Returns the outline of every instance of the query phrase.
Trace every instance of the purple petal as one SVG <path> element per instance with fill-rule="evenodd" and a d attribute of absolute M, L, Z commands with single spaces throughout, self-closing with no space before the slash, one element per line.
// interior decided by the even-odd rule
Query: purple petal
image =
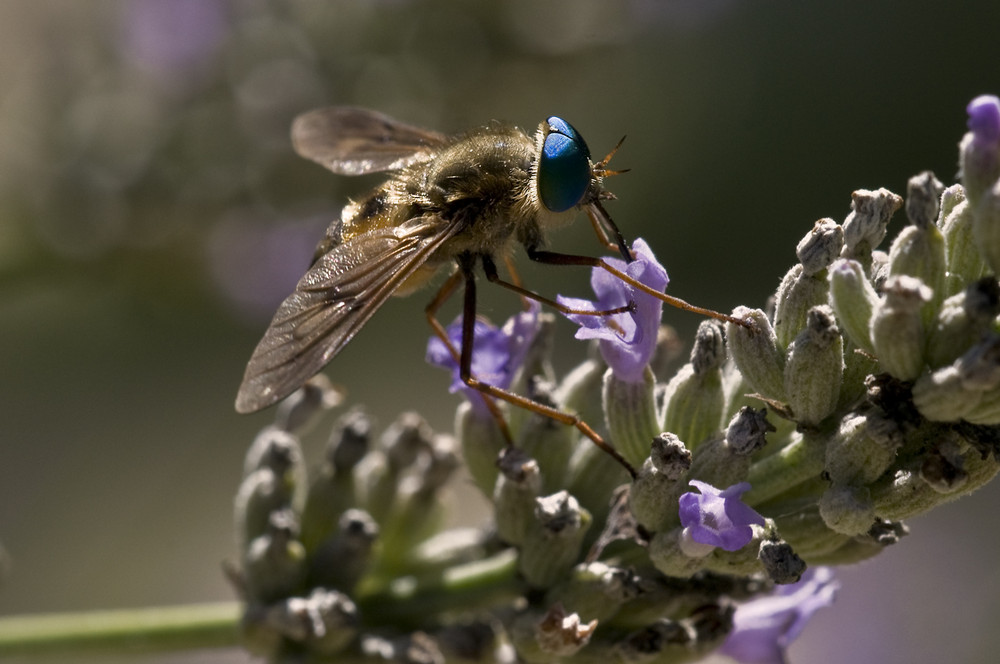
<path fill-rule="evenodd" d="M 695 542 L 721 548 L 727 551 L 737 551 L 749 543 L 753 536 L 752 524 L 764 525 L 764 518 L 742 502 L 740 498 L 751 487 L 747 482 L 739 483 L 721 491 L 706 483 L 692 479 L 689 483 L 701 492 L 697 494 L 692 492 L 683 493 L 679 500 L 679 514 L 681 522 Z"/>
<path fill-rule="evenodd" d="M 983 145 L 997 145 L 1000 141 L 1000 99 L 993 95 L 982 95 L 972 100 L 967 107 L 968 118 L 968 127 L 973 134 L 976 142 Z"/>
<path fill-rule="evenodd" d="M 815 612 L 832 604 L 839 586 L 829 568 L 822 567 L 808 570 L 799 583 L 779 587 L 773 595 L 748 602 L 739 607 L 734 616 L 734 628 L 718 652 L 745 664 L 783 664 L 785 660 L 785 650 L 798 635 Z"/>
<path fill-rule="evenodd" d="M 634 301 L 635 311 L 603 317 L 571 314 L 567 317 L 580 326 L 576 334 L 577 339 L 599 339 L 602 356 L 618 378 L 630 382 L 640 381 L 655 349 L 656 338 L 662 312 L 662 300 L 633 288 L 605 270 L 595 267 L 591 274 L 591 286 L 597 298 L 592 302 L 575 298 L 557 297 L 560 303 L 573 309 L 589 311 L 607 310 L 622 307 Z M 639 238 L 632 244 L 636 259 L 630 263 L 614 258 L 604 259 L 608 264 L 657 291 L 663 291 L 668 283 L 666 271 L 656 260 L 646 243 Z"/>

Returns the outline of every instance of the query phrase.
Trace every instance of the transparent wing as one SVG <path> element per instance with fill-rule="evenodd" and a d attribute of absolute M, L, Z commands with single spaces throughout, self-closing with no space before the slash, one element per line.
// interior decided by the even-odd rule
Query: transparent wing
<path fill-rule="evenodd" d="M 249 362 L 236 401 L 236 410 L 241 413 L 255 412 L 280 400 L 298 388 L 319 371 L 346 345 L 388 297 L 446 241 L 455 234 L 460 224 L 444 221 L 438 217 L 419 217 L 399 226 L 374 230 L 354 237 L 323 255 L 300 280 L 295 290 L 280 306 Z"/>
<path fill-rule="evenodd" d="M 358 175 L 375 172 L 396 170 L 431 158 L 438 147 L 447 140 L 444 135 L 402 123 L 375 111 L 354 107 L 331 107 L 308 112 L 296 118 L 292 127 L 292 142 L 297 153 L 320 164 L 336 173 L 346 175 Z"/>

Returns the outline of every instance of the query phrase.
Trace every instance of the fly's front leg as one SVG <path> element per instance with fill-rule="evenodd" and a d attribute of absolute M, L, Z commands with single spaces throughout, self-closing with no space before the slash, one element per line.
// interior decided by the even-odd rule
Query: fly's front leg
<path fill-rule="evenodd" d="M 465 283 L 461 351 L 459 355 L 460 376 L 465 384 L 476 390 L 491 402 L 487 397 L 499 399 L 561 423 L 574 427 L 625 468 L 634 480 L 636 472 L 629 462 L 625 460 L 615 448 L 608 443 L 584 421 L 576 415 L 540 403 L 502 388 L 478 380 L 472 373 L 471 368 L 474 338 L 476 303 L 476 288 L 474 275 L 471 267 L 463 264 L 460 272 L 464 275 Z M 457 283 L 449 287 L 453 291 Z"/>

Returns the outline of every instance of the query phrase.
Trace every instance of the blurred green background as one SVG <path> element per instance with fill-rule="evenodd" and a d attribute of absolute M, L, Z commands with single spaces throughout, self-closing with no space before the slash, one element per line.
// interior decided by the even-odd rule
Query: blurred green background
<path fill-rule="evenodd" d="M 996 2 L 740 2 L 736 0 L 417 1 L 251 0 L 6 0 L 0 7 L 0 538 L 14 564 L 0 591 L 0 614 L 124 607 L 229 599 L 219 562 L 232 554 L 231 505 L 246 445 L 273 414 L 238 417 L 231 406 L 248 357 L 277 304 L 300 276 L 318 238 L 348 196 L 365 192 L 378 178 L 342 179 L 294 156 L 287 135 L 293 116 L 324 104 L 355 104 L 375 108 L 413 123 L 452 133 L 497 117 L 530 129 L 551 113 L 572 121 L 598 157 L 628 135 L 612 167 L 633 169 L 608 183 L 620 199 L 607 206 L 627 237 L 645 237 L 671 272 L 670 293 L 715 309 L 761 305 L 794 260 L 794 245 L 819 217 L 845 218 L 853 189 L 886 187 L 903 194 L 907 177 L 927 168 L 951 184 L 968 101 L 978 94 L 1000 92 Z M 994 661 L 1000 635 L 992 626 L 1000 616 L 1000 535 L 991 518 L 1000 492 L 996 488 L 912 522 L 912 536 L 874 561 L 845 571 L 839 604 L 819 616 L 791 652 L 798 662 Z M 447 394 L 448 376 L 424 364 L 426 293 L 388 304 L 333 364 L 327 373 L 385 425 L 402 409 L 418 409 L 439 429 L 448 430 L 457 397 Z M 530 266 L 521 261 L 525 281 L 544 293 L 587 294 L 585 270 Z M 598 250 L 583 220 L 551 239 L 555 250 L 592 253 Z M 517 304 L 504 292 L 484 295 L 484 313 L 502 321 Z M 584 352 L 561 327 L 561 368 Z M 687 339 L 699 321 L 688 314 L 666 312 Z M 324 436 L 306 442 L 314 460 Z"/>

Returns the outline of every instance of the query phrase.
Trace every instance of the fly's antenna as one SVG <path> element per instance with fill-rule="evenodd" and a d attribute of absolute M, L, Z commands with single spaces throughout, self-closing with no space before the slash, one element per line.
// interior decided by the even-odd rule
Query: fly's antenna
<path fill-rule="evenodd" d="M 627 136 L 623 136 L 614 147 L 601 161 L 594 164 L 592 170 L 594 175 L 601 178 L 625 173 L 632 169 L 612 170 L 606 169 L 607 165 L 622 145 Z"/>

